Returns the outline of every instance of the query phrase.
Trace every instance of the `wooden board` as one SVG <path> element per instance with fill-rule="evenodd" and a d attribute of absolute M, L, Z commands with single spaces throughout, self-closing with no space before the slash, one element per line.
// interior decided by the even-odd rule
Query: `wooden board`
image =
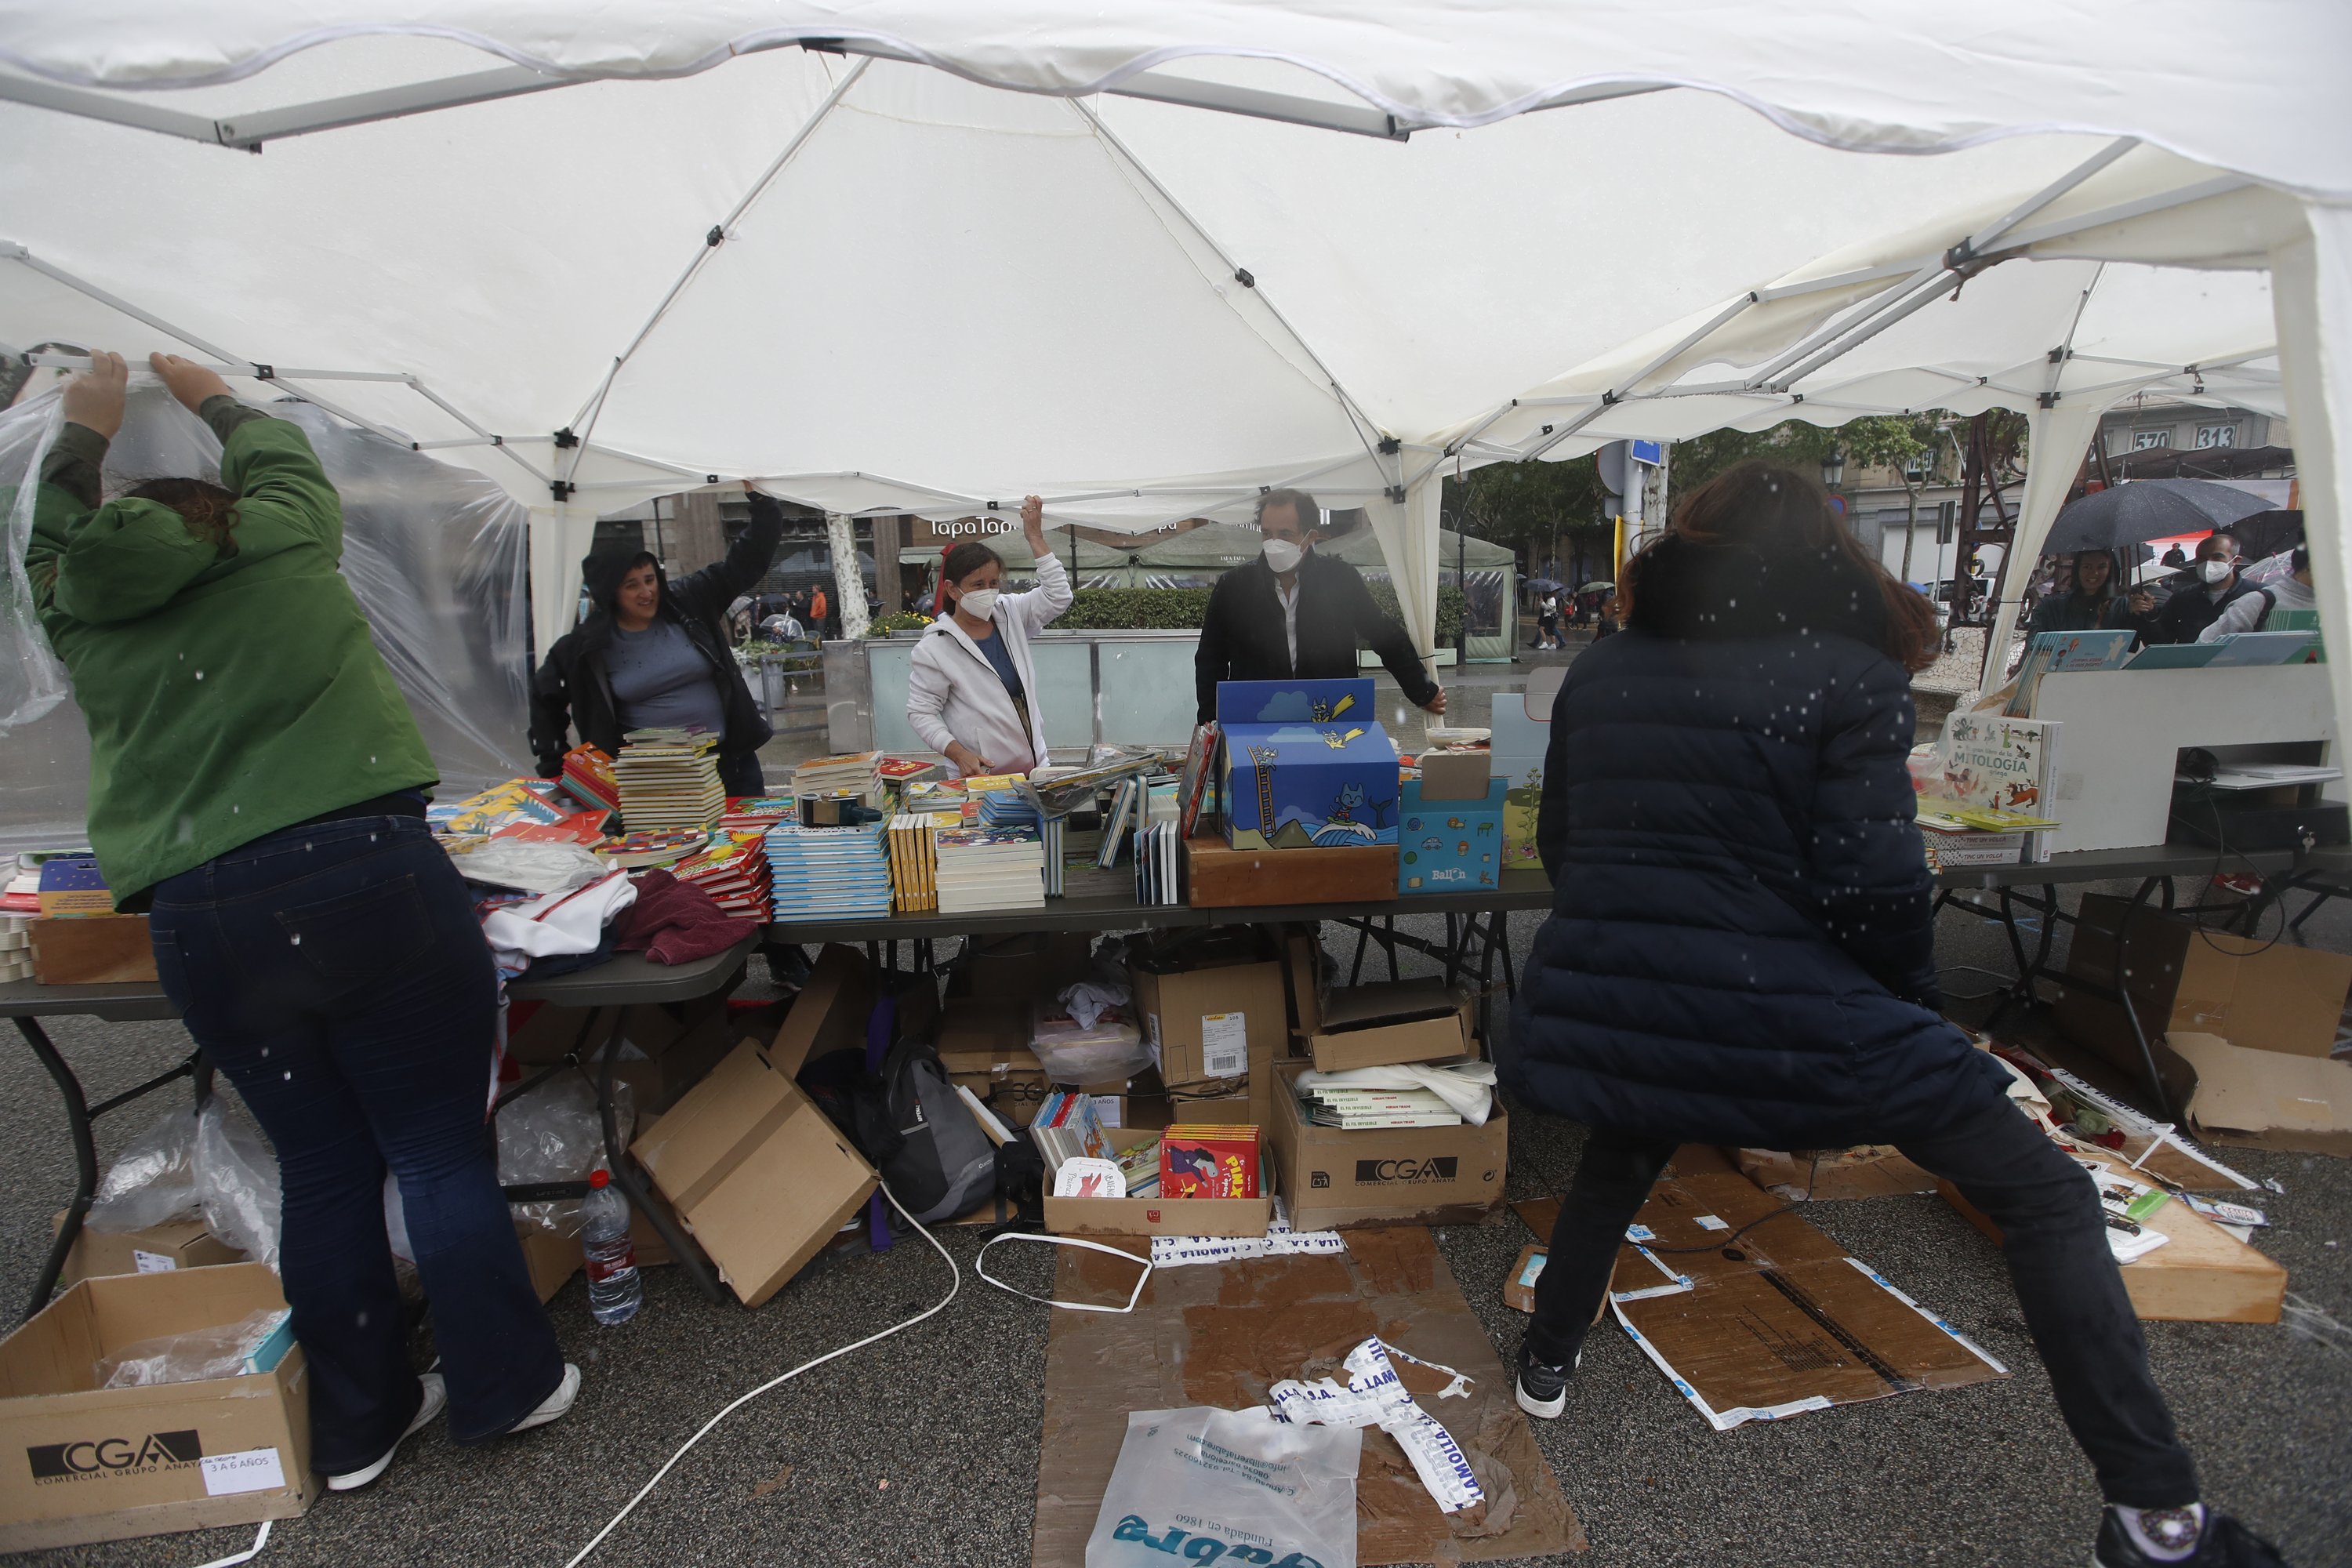
<path fill-rule="evenodd" d="M 1255 850 L 1233 849 L 1217 837 L 1197 837 L 1186 842 L 1187 902 L 1196 908 L 1254 907 L 1393 901 L 1397 899 L 1398 851 L 1394 846 L 1342 847 Z"/>
<path fill-rule="evenodd" d="M 142 914 L 70 917 L 35 920 L 28 928 L 35 978 L 41 984 L 54 985 L 152 983 L 158 980 L 147 916 Z"/>
<path fill-rule="evenodd" d="M 1451 1378 L 1400 1361 L 1402 1380 L 1465 1450 L 1490 1499 L 1486 1516 L 1442 1514 L 1391 1438 L 1368 1428 L 1359 1478 L 1359 1563 L 1477 1563 L 1583 1550 L 1586 1540 L 1513 1396 L 1513 1383 L 1425 1228 L 1348 1231 L 1349 1253 L 1172 1268 L 1154 1274 L 1133 1314 L 1055 1310 L 1051 1329 L 1032 1568 L 1079 1568 L 1132 1411 L 1206 1405 L 1233 1410 L 1263 1404 L 1275 1381 L 1331 1374 L 1352 1347 L 1374 1333 L 1410 1354 L 1457 1369 L 1474 1379 L 1469 1398 L 1435 1398 Z M 1123 1303 L 1134 1284 L 1134 1268 L 1116 1258 L 1061 1248 L 1055 1294 L 1062 1300 Z M 1118 1244 L 1139 1256 L 1148 1247 L 1139 1239 Z"/>

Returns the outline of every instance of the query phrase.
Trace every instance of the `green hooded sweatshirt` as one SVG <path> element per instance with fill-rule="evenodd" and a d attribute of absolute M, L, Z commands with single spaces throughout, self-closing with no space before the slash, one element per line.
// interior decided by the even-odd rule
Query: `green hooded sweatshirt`
<path fill-rule="evenodd" d="M 154 500 L 123 498 L 100 505 L 100 469 L 109 441 L 80 424 L 65 424 L 44 461 L 26 563 L 42 626 L 70 676 L 91 742 L 89 836 L 118 908 L 141 908 L 154 884 L 278 829 L 436 779 L 435 765 L 339 566 L 342 538 L 340 500 L 300 428 L 218 395 L 199 411 L 223 442 L 222 484 L 240 498 L 221 540 L 199 536 L 178 512 Z"/>

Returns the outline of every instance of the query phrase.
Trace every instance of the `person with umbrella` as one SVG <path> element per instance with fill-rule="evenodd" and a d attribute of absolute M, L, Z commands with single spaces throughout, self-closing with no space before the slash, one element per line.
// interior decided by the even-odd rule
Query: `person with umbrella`
<path fill-rule="evenodd" d="M 2071 558 L 2072 586 L 2068 591 L 2050 593 L 2035 606 L 2030 625 L 2031 634 L 2115 629 L 2126 626 L 2125 601 L 2116 595 L 2115 558 L 2105 551 L 2077 551 Z"/>
<path fill-rule="evenodd" d="M 2136 604 L 2128 620 L 2139 630 L 2144 643 L 2193 643 L 2237 601 L 2261 591 L 2239 579 L 2240 542 L 2232 533 L 2214 532 L 2200 542 L 2191 566 L 2194 580 L 2178 588 L 2153 613 L 2137 613 Z"/>

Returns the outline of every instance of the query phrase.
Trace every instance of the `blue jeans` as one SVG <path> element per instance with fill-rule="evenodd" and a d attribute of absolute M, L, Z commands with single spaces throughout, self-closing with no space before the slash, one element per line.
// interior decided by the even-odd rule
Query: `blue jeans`
<path fill-rule="evenodd" d="M 563 1370 L 552 1329 L 531 1285 L 498 1177 L 487 1113 L 497 996 L 496 973 L 461 879 L 420 818 L 369 816 L 273 833 L 157 885 L 150 920 L 161 982 L 209 1059 L 234 1082 L 278 1153 L 284 1198 L 280 1273 L 310 1374 L 313 1468 L 331 1475 L 362 1468 L 388 1451 L 417 1412 L 422 1394 L 409 1362 L 382 1202 L 386 1165 L 396 1174 L 418 1269 L 431 1306 L 457 1442 L 482 1441 L 504 1432 L 555 1390 Z"/>

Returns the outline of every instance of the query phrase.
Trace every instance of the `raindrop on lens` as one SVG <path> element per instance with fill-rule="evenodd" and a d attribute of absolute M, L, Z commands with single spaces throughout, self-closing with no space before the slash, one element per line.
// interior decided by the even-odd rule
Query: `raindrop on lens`
<path fill-rule="evenodd" d="M 289 940 L 291 945 L 297 946 L 300 945 L 301 940 L 301 936 L 298 933 L 291 935 Z"/>

